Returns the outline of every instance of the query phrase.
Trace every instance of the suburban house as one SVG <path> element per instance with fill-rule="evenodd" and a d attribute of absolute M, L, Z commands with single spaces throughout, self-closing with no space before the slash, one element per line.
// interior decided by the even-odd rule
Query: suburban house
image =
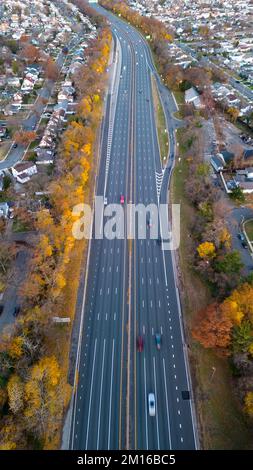
<path fill-rule="evenodd" d="M 197 91 L 193 87 L 188 90 L 186 90 L 185 95 L 185 103 L 188 104 L 193 104 L 195 108 L 199 109 L 200 108 L 202 107 L 199 95 Z"/>
<path fill-rule="evenodd" d="M 236 184 L 237 182 L 238 187 L 240 187 L 243 192 L 248 194 L 253 193 L 253 168 L 247 168 L 243 170 L 237 170 L 235 178 Z"/>
<path fill-rule="evenodd" d="M 0 217 L 7 218 L 9 215 L 9 204 L 7 202 L 3 202 L 1 203 L 0 204 Z"/>
<path fill-rule="evenodd" d="M 234 157 L 235 157 L 234 153 L 230 152 L 226 150 L 222 151 L 222 152 L 218 154 L 218 156 L 224 163 L 224 165 L 226 165 L 230 163 L 232 160 L 233 162 Z"/>
<path fill-rule="evenodd" d="M 253 149 L 247 149 L 244 151 L 244 155 L 243 156 L 245 160 L 253 159 Z"/>
<path fill-rule="evenodd" d="M 0 125 L 0 141 L 2 137 L 6 137 L 5 136 L 7 132 L 7 131 L 6 127 Z"/>
<path fill-rule="evenodd" d="M 39 165 L 49 165 L 53 163 L 54 161 L 54 150 L 49 148 L 41 149 L 43 148 L 38 148 L 36 151 L 37 156 L 36 160 L 36 164 Z"/>
<path fill-rule="evenodd" d="M 9 77 L 7 82 L 10 87 L 20 87 L 20 79 L 17 77 Z"/>
<path fill-rule="evenodd" d="M 224 161 L 221 157 L 217 155 L 218 156 L 213 156 L 210 161 L 211 164 L 214 169 L 217 173 L 221 172 L 224 168 Z"/>
<path fill-rule="evenodd" d="M 15 103 L 20 103 L 21 105 L 23 98 L 23 97 L 21 93 L 19 92 L 18 92 L 14 94 L 13 97 Z"/>
<path fill-rule="evenodd" d="M 17 164 L 13 167 L 12 168 L 12 173 L 13 175 L 19 183 L 25 183 L 29 181 L 31 176 L 37 173 L 37 169 L 36 164 L 32 163 L 34 162 L 25 161 Z"/>

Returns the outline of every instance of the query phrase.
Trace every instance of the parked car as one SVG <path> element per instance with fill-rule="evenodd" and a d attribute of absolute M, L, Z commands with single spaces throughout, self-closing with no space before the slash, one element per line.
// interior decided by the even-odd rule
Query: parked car
<path fill-rule="evenodd" d="M 0 316 L 2 314 L 4 309 L 4 305 L 0 304 Z"/>
<path fill-rule="evenodd" d="M 247 242 L 244 235 L 242 233 L 238 233 L 238 237 L 241 242 L 243 247 L 246 248 L 248 247 Z"/>
<path fill-rule="evenodd" d="M 18 304 L 17 307 L 16 305 L 13 313 L 13 316 L 16 317 L 19 315 L 20 311 L 20 307 Z"/>
<path fill-rule="evenodd" d="M 124 204 L 125 202 L 125 200 L 124 195 L 121 195 L 120 198 L 120 204 Z"/>

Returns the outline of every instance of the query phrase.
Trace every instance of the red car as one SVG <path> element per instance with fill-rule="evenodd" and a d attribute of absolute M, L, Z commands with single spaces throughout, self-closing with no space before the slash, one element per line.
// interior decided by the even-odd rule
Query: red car
<path fill-rule="evenodd" d="M 125 200 L 124 195 L 121 195 L 120 198 L 120 203 L 123 204 L 125 203 Z"/>
<path fill-rule="evenodd" d="M 144 343 L 143 338 L 142 336 L 138 336 L 137 341 L 137 350 L 138 352 L 142 352 L 143 351 Z"/>

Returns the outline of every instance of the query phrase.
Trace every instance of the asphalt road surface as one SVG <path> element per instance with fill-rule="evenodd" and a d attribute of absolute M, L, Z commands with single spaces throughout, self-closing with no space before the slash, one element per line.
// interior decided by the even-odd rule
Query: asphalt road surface
<path fill-rule="evenodd" d="M 190 390 L 188 372 L 176 285 L 171 252 L 163 250 L 156 240 L 149 238 L 145 240 L 92 240 L 85 304 L 81 346 L 78 364 L 78 382 L 74 402 L 70 442 L 70 448 L 83 450 L 132 449 L 195 449 L 197 445 L 191 399 L 183 399 L 182 392 Z M 170 153 L 166 169 L 162 172 L 155 122 L 151 83 L 151 75 L 154 71 L 149 50 L 141 36 L 130 26 L 96 6 L 110 21 L 114 37 L 118 39 L 121 49 L 121 61 L 116 61 L 121 68 L 115 88 L 108 98 L 107 107 L 116 99 L 115 117 L 112 132 L 110 128 L 111 117 L 107 108 L 101 148 L 101 158 L 97 195 L 106 195 L 109 204 L 119 203 L 121 194 L 125 196 L 125 202 L 142 203 L 146 206 L 151 203 L 166 202 L 168 185 L 174 158 L 174 126 L 171 114 L 175 105 L 170 95 L 166 95 L 163 86 L 159 81 L 159 88 L 163 96 L 167 120 L 170 127 Z M 148 393 L 155 393 L 156 416 L 149 416 Z M 136 339 L 139 334 L 143 337 L 144 347 L 142 352 L 137 352 Z M 155 333 L 160 333 L 162 338 L 161 350 L 156 350 Z"/>

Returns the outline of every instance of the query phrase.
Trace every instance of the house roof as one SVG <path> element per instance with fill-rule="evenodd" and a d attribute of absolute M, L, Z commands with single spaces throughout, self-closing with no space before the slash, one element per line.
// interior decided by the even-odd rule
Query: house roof
<path fill-rule="evenodd" d="M 223 169 L 224 165 L 224 164 L 221 158 L 217 156 L 213 156 L 211 159 L 211 163 L 215 170 L 218 171 L 221 169 Z"/>
<path fill-rule="evenodd" d="M 221 152 L 221 154 L 225 161 L 227 163 L 233 160 L 234 159 L 234 155 L 233 153 L 226 150 L 225 150 Z"/>
<path fill-rule="evenodd" d="M 188 101 L 192 101 L 200 97 L 199 96 L 199 95 L 197 91 L 192 87 L 193 88 L 189 88 L 191 89 L 185 91 L 185 100 Z"/>
<path fill-rule="evenodd" d="M 245 159 L 252 158 L 253 158 L 253 149 L 246 149 L 244 152 L 244 157 Z"/>
<path fill-rule="evenodd" d="M 26 161 L 28 162 L 24 162 L 16 164 L 13 168 L 18 172 L 21 173 L 25 171 L 30 168 L 34 167 L 36 165 L 32 162 Z"/>
<path fill-rule="evenodd" d="M 7 217 L 9 210 L 9 206 L 7 202 L 2 202 L 4 203 L 0 203 L 0 216 L 4 216 Z"/>

